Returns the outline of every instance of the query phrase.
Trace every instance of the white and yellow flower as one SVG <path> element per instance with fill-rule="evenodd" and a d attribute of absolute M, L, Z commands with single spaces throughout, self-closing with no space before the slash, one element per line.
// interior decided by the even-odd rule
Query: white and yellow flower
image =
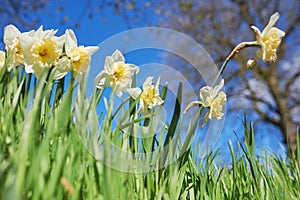
<path fill-rule="evenodd" d="M 255 26 L 250 27 L 254 30 L 257 42 L 261 47 L 259 51 L 258 50 L 256 58 L 262 58 L 263 61 L 270 61 L 275 62 L 277 58 L 277 54 L 276 53 L 277 49 L 281 42 L 282 38 L 285 34 L 285 32 L 281 30 L 276 27 L 274 27 L 275 24 L 278 20 L 280 16 L 278 12 L 275 12 L 270 18 L 269 22 L 262 32 Z M 252 59 L 250 67 L 254 64 Z"/>
<path fill-rule="evenodd" d="M 223 116 L 224 115 L 222 112 L 222 111 L 227 99 L 226 98 L 226 94 L 222 91 L 220 90 L 223 88 L 224 84 L 224 79 L 222 79 L 220 83 L 214 87 L 206 86 L 200 89 L 200 99 L 203 107 L 205 107 L 209 108 L 209 112 L 206 115 L 204 120 L 204 124 L 208 119 L 216 118 L 214 119 L 220 120 Z"/>
<path fill-rule="evenodd" d="M 154 86 L 152 83 L 153 77 L 148 77 L 143 84 L 143 90 L 142 90 L 139 88 L 131 88 L 127 89 L 127 91 L 132 98 L 137 99 L 140 95 L 140 106 L 137 112 L 138 113 L 144 113 L 144 114 L 148 113 L 148 109 L 151 109 L 158 105 L 160 105 L 164 103 L 164 101 L 160 98 L 159 93 L 159 88 L 158 90 L 159 83 L 159 79 L 158 81 Z"/>
<path fill-rule="evenodd" d="M 13 25 L 9 24 L 11 25 L 7 25 L 4 29 L 4 41 L 6 50 L 9 56 L 9 61 L 7 69 L 9 71 L 15 67 L 21 64 L 24 64 L 24 55 L 22 50 L 20 46 L 20 38 L 24 35 L 29 35 L 33 33 L 35 31 L 33 31 L 22 33 Z"/>
<path fill-rule="evenodd" d="M 73 31 L 67 28 L 66 33 L 66 40 L 65 47 L 67 56 L 70 58 L 71 62 L 71 69 L 76 73 L 82 73 L 86 71 L 90 65 L 91 59 L 92 54 L 96 52 L 99 48 L 100 47 L 94 46 L 86 46 L 88 47 L 81 46 L 77 46 L 77 40 L 75 35 Z"/>
<path fill-rule="evenodd" d="M 125 61 L 124 57 L 120 51 L 116 50 L 112 55 L 113 56 L 107 56 L 105 60 L 104 70 L 99 73 L 95 80 L 96 87 L 99 88 L 112 87 L 117 96 L 121 97 L 124 91 L 131 87 L 132 82 L 132 78 L 134 74 L 138 73 L 139 69 L 140 68 L 133 64 L 126 64 Z"/>
<path fill-rule="evenodd" d="M 201 105 L 204 107 L 209 109 L 205 116 L 203 121 L 202 123 L 202 127 L 204 126 L 207 121 L 212 119 L 213 118 L 220 120 L 224 115 L 222 111 L 227 100 L 226 98 L 226 94 L 222 91 L 221 91 L 224 85 L 224 79 L 222 79 L 219 84 L 213 87 L 209 86 L 205 86 L 201 88 L 199 93 L 200 97 L 200 101 L 194 101 L 190 103 L 184 111 L 185 114 L 192 107 Z"/>
<path fill-rule="evenodd" d="M 95 46 L 90 46 L 86 47 L 77 45 L 77 40 L 75 34 L 71 29 L 67 29 L 65 34 L 66 38 L 65 45 L 65 56 L 61 57 L 55 66 L 55 72 L 54 79 L 58 79 L 62 78 L 67 74 L 69 70 L 73 70 L 74 74 L 76 75 L 84 73 L 89 68 L 92 54 L 96 52 L 97 51 L 99 47 Z"/>
<path fill-rule="evenodd" d="M 44 31 L 42 25 L 38 30 L 32 33 L 27 35 L 23 35 L 20 39 L 20 45 L 23 52 L 24 56 L 25 69 L 27 73 L 34 73 L 37 78 L 42 74 L 44 70 L 53 67 L 58 62 L 59 58 L 62 53 L 63 44 L 65 40 L 65 35 L 58 37 L 55 36 L 57 30 L 52 30 L 54 29 Z"/>
<path fill-rule="evenodd" d="M 5 62 L 6 56 L 4 51 L 0 51 L 0 69 L 4 66 Z"/>

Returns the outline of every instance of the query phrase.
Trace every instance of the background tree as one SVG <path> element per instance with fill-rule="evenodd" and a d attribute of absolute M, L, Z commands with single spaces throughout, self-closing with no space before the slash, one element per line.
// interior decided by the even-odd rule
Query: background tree
<path fill-rule="evenodd" d="M 259 60 L 254 67 L 249 69 L 246 64 L 248 59 L 255 56 L 256 49 L 246 49 L 239 53 L 234 58 L 229 64 L 223 76 L 226 80 L 227 84 L 227 92 L 230 96 L 231 102 L 228 107 L 232 110 L 237 109 L 242 109 L 248 112 L 257 114 L 262 122 L 271 124 L 282 132 L 288 146 L 289 150 L 295 151 L 296 146 L 297 130 L 297 125 L 300 121 L 300 58 L 299 34 L 300 32 L 300 2 L 296 0 L 281 1 L 275 0 L 252 0 L 254 1 L 241 0 L 183 1 L 184 0 L 174 1 L 170 0 L 157 2 L 132 1 L 112 0 L 109 5 L 114 6 L 117 13 L 129 20 L 129 24 L 133 25 L 146 24 L 157 25 L 174 29 L 187 34 L 201 43 L 214 59 L 216 63 L 221 63 L 235 46 L 241 42 L 255 40 L 255 36 L 253 31 L 249 26 L 254 25 L 258 27 L 262 30 L 268 22 L 270 16 L 275 12 L 279 12 L 281 16 L 276 26 L 285 31 L 286 34 L 278 50 L 278 60 L 274 63 L 265 63 Z M 193 77 L 193 72 L 190 67 L 182 68 L 187 76 Z M 146 16 L 151 16 L 157 14 L 157 21 L 150 21 Z M 193 83 L 198 83 L 199 79 L 194 77 Z"/>
<path fill-rule="evenodd" d="M 6 1 L 1 1 L 0 13 L 1 19 L 0 17 L 0 22 L 1 26 L 8 24 L 13 23 L 18 26 L 25 27 L 31 27 L 35 26 L 38 22 L 38 12 L 44 8 L 48 2 L 48 0 L 41 0 L 37 1 L 31 0 L 8 0 Z"/>
<path fill-rule="evenodd" d="M 230 87 L 227 91 L 235 100 L 233 109 L 238 105 L 238 109 L 242 108 L 259 115 L 260 119 L 277 127 L 283 134 L 290 150 L 295 150 L 296 146 L 296 125 L 300 119 L 300 100 L 299 96 L 300 88 L 299 46 L 300 38 L 296 35 L 299 35 L 300 15 L 300 2 L 295 0 L 284 1 L 270 0 L 266 1 L 256 0 L 251 1 L 241 0 L 228 0 L 220 1 L 214 0 L 209 2 L 185 1 L 179 1 L 176 7 L 176 12 L 173 11 L 170 17 L 170 27 L 188 34 L 203 44 L 218 64 L 226 58 L 227 54 L 240 42 L 244 41 L 255 40 L 255 36 L 251 32 L 250 26 L 255 25 L 263 29 L 268 22 L 270 16 L 277 11 L 282 15 L 277 25 L 286 32 L 278 51 L 278 61 L 274 63 L 257 62 L 255 67 L 248 69 L 245 64 L 249 58 L 249 54 L 255 56 L 256 49 L 248 49 L 236 55 L 226 70 L 224 76 Z"/>
<path fill-rule="evenodd" d="M 232 49 L 240 42 L 255 40 L 255 36 L 250 26 L 254 25 L 262 29 L 268 22 L 269 18 L 273 13 L 278 11 L 281 16 L 277 24 L 278 27 L 286 32 L 278 51 L 278 61 L 274 63 L 265 63 L 259 60 L 251 70 L 246 67 L 246 63 L 249 58 L 255 56 L 256 49 L 246 49 L 235 56 L 228 66 L 223 76 L 226 80 L 227 92 L 230 97 L 229 110 L 245 110 L 249 113 L 255 113 L 262 122 L 271 124 L 283 133 L 290 151 L 296 149 L 296 128 L 300 121 L 300 48 L 299 44 L 300 22 L 300 2 L 296 0 L 281 1 L 275 0 L 213 0 L 209 1 L 183 0 L 147 1 L 125 0 L 109 0 L 103 1 L 89 0 L 84 3 L 82 12 L 75 21 L 69 21 L 67 16 L 60 20 L 61 24 L 66 23 L 74 27 L 80 26 L 80 20 L 85 14 L 89 17 L 101 17 L 102 20 L 106 20 L 106 8 L 109 8 L 127 22 L 129 28 L 138 26 L 153 25 L 167 27 L 186 33 L 203 45 L 217 63 L 221 63 Z M 50 3 L 46 0 L 39 1 L 23 0 L 4 1 L 0 11 L 0 26 L 12 23 L 24 27 L 30 26 L 34 27 L 38 20 L 38 12 Z M 199 77 L 194 76 L 194 72 L 188 65 L 186 68 L 180 67 L 186 75 L 192 78 L 192 82 L 198 87 Z M 58 10 L 63 11 L 64 7 L 59 5 Z M 169 62 L 176 62 L 176 60 L 170 57 Z"/>

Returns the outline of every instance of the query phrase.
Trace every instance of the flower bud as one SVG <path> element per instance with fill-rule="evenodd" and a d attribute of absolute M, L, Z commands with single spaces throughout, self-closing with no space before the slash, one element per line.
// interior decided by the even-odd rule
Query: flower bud
<path fill-rule="evenodd" d="M 255 65 L 256 61 L 253 59 L 249 59 L 247 62 L 247 67 L 250 68 L 251 68 Z"/>

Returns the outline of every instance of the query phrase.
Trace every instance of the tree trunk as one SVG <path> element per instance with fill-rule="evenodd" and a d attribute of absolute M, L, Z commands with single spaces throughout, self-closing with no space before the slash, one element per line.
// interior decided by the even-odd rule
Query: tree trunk
<path fill-rule="evenodd" d="M 296 151 L 297 145 L 297 138 L 296 127 L 294 123 L 293 123 L 290 115 L 289 114 L 291 113 L 284 113 L 286 114 L 281 114 L 280 128 L 285 137 L 289 152 L 292 153 Z M 282 110 L 284 110 L 283 108 Z"/>
<path fill-rule="evenodd" d="M 280 114 L 280 120 L 278 124 L 281 131 L 285 137 L 285 140 L 288 147 L 289 153 L 292 153 L 296 151 L 297 145 L 297 138 L 296 125 L 294 124 L 292 119 L 290 107 L 288 105 L 285 91 L 280 91 L 278 81 L 276 77 L 274 76 L 270 76 L 269 79 L 269 88 L 272 94 L 277 105 L 279 116 Z"/>

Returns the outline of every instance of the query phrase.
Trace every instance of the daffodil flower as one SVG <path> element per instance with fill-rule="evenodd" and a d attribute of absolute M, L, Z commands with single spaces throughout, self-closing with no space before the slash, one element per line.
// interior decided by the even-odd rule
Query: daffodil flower
<path fill-rule="evenodd" d="M 262 58 L 263 61 L 270 61 L 275 62 L 277 58 L 276 52 L 279 45 L 280 45 L 282 38 L 285 34 L 285 32 L 281 30 L 276 27 L 274 27 L 275 24 L 278 20 L 280 16 L 278 12 L 275 12 L 270 18 L 269 22 L 262 32 L 255 26 L 251 26 L 255 33 L 257 43 L 261 46 L 260 50 L 257 53 L 257 58 Z M 253 61 L 254 60 L 250 61 L 249 66 L 253 65 Z"/>
<path fill-rule="evenodd" d="M 140 68 L 133 64 L 126 64 L 125 61 L 124 57 L 120 51 L 116 50 L 112 55 L 113 56 L 107 56 L 105 60 L 104 70 L 99 73 L 95 80 L 96 87 L 99 88 L 111 87 L 114 91 L 118 97 L 121 97 L 124 91 L 131 87 L 132 80 L 132 76 L 137 73 L 138 73 L 139 69 Z"/>
<path fill-rule="evenodd" d="M 43 71 L 52 67 L 57 63 L 62 52 L 63 44 L 65 40 L 65 34 L 59 37 L 55 36 L 57 30 L 52 30 L 54 29 L 44 31 L 42 26 L 37 30 L 32 33 L 27 35 L 23 35 L 20 39 L 20 45 L 24 55 L 25 69 L 27 73 L 34 73 L 38 79 L 43 72 Z"/>
<path fill-rule="evenodd" d="M 15 67 L 21 64 L 24 64 L 24 57 L 23 52 L 20 46 L 20 38 L 24 35 L 29 35 L 33 33 L 35 31 L 33 31 L 22 33 L 13 25 L 7 25 L 4 29 L 4 41 L 6 50 L 8 53 L 9 57 L 9 61 L 8 65 L 7 70 L 10 71 Z"/>
<path fill-rule="evenodd" d="M 77 45 L 77 40 L 75 35 L 73 31 L 67 28 L 66 33 L 66 40 L 65 47 L 67 56 L 70 58 L 72 67 L 71 65 L 72 70 L 76 73 L 82 73 L 86 71 L 90 65 L 91 59 L 92 54 L 96 52 L 99 48 L 100 47 L 94 46 L 88 46 L 86 47 Z"/>
<path fill-rule="evenodd" d="M 197 105 L 201 105 L 204 107 L 208 108 L 209 110 L 206 114 L 202 123 L 202 127 L 204 126 L 207 121 L 212 119 L 213 118 L 220 120 L 224 115 L 222 111 L 227 99 L 226 98 L 226 94 L 222 91 L 220 90 L 223 88 L 224 84 L 224 79 L 222 79 L 219 84 L 213 87 L 209 86 L 204 86 L 204 87 L 200 89 L 200 94 L 199 92 L 200 97 L 200 101 L 194 101 L 190 103 L 187 107 L 184 112 L 185 113 L 192 107 L 196 106 Z"/>
<path fill-rule="evenodd" d="M 148 113 L 148 109 L 151 109 L 158 105 L 160 105 L 164 103 L 164 101 L 160 98 L 159 93 L 158 87 L 159 85 L 159 79 L 158 81 L 154 86 L 152 83 L 153 77 L 148 77 L 143 84 L 143 90 L 137 87 L 138 88 L 131 88 L 127 89 L 127 91 L 132 98 L 137 99 L 140 95 L 140 106 L 137 112 L 138 113 L 142 113 L 146 114 Z"/>
<path fill-rule="evenodd" d="M 4 66 L 5 62 L 5 58 L 6 60 L 5 56 L 5 52 L 4 51 L 0 51 L 0 69 Z"/>
<path fill-rule="evenodd" d="M 223 88 L 224 84 L 224 79 L 222 79 L 220 83 L 214 87 L 206 86 L 200 89 L 200 97 L 203 107 L 205 107 L 209 108 L 209 112 L 206 115 L 204 120 L 205 122 L 204 123 L 209 119 L 215 118 L 218 120 L 220 120 L 223 116 L 224 115 L 222 112 L 224 106 L 227 99 L 226 98 L 226 94 L 222 91 L 220 90 Z"/>

